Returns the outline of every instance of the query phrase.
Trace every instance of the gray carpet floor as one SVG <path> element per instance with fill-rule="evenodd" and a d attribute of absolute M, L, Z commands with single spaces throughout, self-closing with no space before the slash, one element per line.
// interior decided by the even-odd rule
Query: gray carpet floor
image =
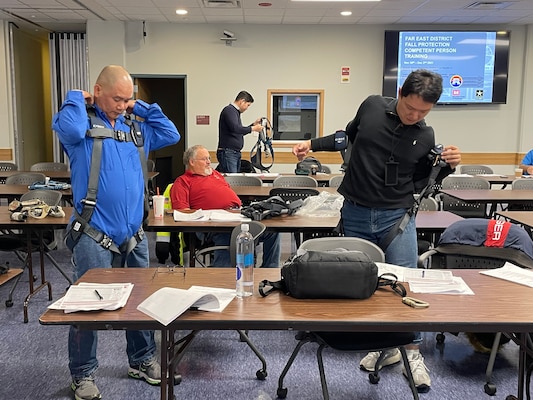
<path fill-rule="evenodd" d="M 175 387 L 176 399 L 203 399 L 262 400 L 275 399 L 278 377 L 295 345 L 294 332 L 284 331 L 251 331 L 249 336 L 266 358 L 268 375 L 265 381 L 255 379 L 255 373 L 262 365 L 246 345 L 239 341 L 237 331 L 204 331 L 199 333 L 185 354 L 179 366 L 182 382 Z M 37 320 L 50 303 L 44 290 L 30 300 L 28 324 L 23 323 L 22 302 L 28 290 L 28 277 L 26 272 L 14 293 L 14 306 L 7 308 L 4 303 L 12 283 L 0 287 L 0 352 L 3 368 L 0 377 L 0 399 L 20 400 L 25 399 L 72 399 L 68 366 L 67 346 L 68 326 L 41 326 Z M 432 385 L 430 392 L 419 396 L 423 400 L 472 399 L 505 399 L 508 394 L 517 394 L 518 347 L 512 343 L 504 345 L 497 357 L 493 378 L 498 390 L 495 396 L 489 397 L 483 390 L 488 354 L 476 353 L 464 334 L 446 334 L 445 346 L 436 346 L 435 333 L 423 333 L 422 353 L 430 370 Z M 367 374 L 359 369 L 358 364 L 362 355 L 343 353 L 326 350 L 324 359 L 327 380 L 331 399 L 400 400 L 412 398 L 400 364 L 383 369 L 379 384 L 374 385 L 369 382 Z M 104 331 L 99 334 L 98 354 L 100 365 L 96 377 L 104 399 L 159 399 L 159 388 L 128 378 L 125 335 L 123 331 Z M 287 399 L 320 400 L 322 396 L 316 360 L 317 344 L 306 344 L 288 374 L 285 382 L 288 392 Z M 66 288 L 68 282 L 47 262 L 47 279 L 52 282 L 54 300 L 60 297 Z M 62 247 L 53 254 L 65 269 L 70 269 L 70 253 Z M 13 268 L 21 263 L 11 253 L 1 253 L 0 264 L 8 260 Z M 188 332 L 178 332 L 178 336 Z M 152 239 L 151 250 L 155 243 Z"/>

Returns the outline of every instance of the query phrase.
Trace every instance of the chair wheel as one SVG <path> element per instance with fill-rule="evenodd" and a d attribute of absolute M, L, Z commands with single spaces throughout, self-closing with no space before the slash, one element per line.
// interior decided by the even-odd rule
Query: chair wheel
<path fill-rule="evenodd" d="M 497 390 L 496 385 L 492 383 L 487 383 L 484 385 L 484 389 L 485 393 L 491 396 L 493 396 L 496 394 Z"/>
<path fill-rule="evenodd" d="M 265 380 L 268 375 L 266 370 L 261 369 L 257 371 L 256 374 L 257 379 L 262 381 Z"/>
<path fill-rule="evenodd" d="M 174 385 L 178 385 L 182 382 L 182 378 L 181 374 L 175 374 L 174 377 Z"/>
<path fill-rule="evenodd" d="M 13 305 L 13 301 L 11 300 L 6 300 L 5 303 L 6 307 L 12 307 Z"/>
<path fill-rule="evenodd" d="M 369 380 L 372 384 L 376 384 L 380 381 L 380 377 L 379 377 L 378 373 L 374 372 L 370 372 L 372 373 L 369 373 Z"/>
<path fill-rule="evenodd" d="M 440 333 L 436 335 L 436 339 L 437 343 L 443 343 L 445 340 L 445 335 L 442 333 Z"/>
<path fill-rule="evenodd" d="M 285 388 L 278 388 L 277 391 L 277 398 L 284 399 L 286 398 L 288 390 Z"/>

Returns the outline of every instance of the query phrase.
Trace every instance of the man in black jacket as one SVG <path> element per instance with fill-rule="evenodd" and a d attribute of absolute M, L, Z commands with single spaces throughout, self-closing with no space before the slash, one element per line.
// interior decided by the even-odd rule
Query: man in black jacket
<path fill-rule="evenodd" d="M 260 132 L 263 128 L 261 124 L 261 118 L 259 118 L 252 124 L 247 126 L 243 126 L 241 120 L 241 114 L 247 110 L 254 100 L 251 94 L 245 91 L 240 91 L 233 103 L 228 105 L 222 109 L 219 119 L 219 139 L 217 149 L 217 158 L 219 163 L 217 170 L 222 173 L 231 173 L 240 172 L 241 151 L 244 144 L 244 136 L 253 132 Z"/>
<path fill-rule="evenodd" d="M 374 95 L 367 98 L 360 106 L 354 119 L 348 123 L 345 133 L 341 131 L 329 136 L 299 143 L 293 147 L 293 152 L 300 160 L 310 151 L 339 151 L 351 144 L 348 166 L 343 181 L 338 190 L 345 198 L 341 216 L 345 235 L 362 238 L 384 246 L 385 239 L 398 220 L 403 218 L 414 202 L 414 195 L 426 186 L 432 170 L 432 152 L 435 147 L 434 130 L 426 124 L 424 119 L 439 99 L 442 92 L 442 76 L 426 70 L 416 70 L 409 75 L 399 90 L 397 99 Z M 417 268 L 417 243 L 415 215 L 412 215 L 403 232 L 399 233 L 384 249 L 387 263 Z M 429 390 L 431 381 L 419 349 L 420 337 L 407 348 L 411 368 L 418 391 L 424 392 Z M 446 146 L 439 157 L 448 164 L 436 176 L 437 181 L 452 173 L 461 160 L 460 150 L 454 146 Z M 361 360 L 360 367 L 365 370 L 373 371 L 380 352 L 371 352 Z M 402 359 L 396 348 L 385 355 L 383 366 L 394 364 Z"/>

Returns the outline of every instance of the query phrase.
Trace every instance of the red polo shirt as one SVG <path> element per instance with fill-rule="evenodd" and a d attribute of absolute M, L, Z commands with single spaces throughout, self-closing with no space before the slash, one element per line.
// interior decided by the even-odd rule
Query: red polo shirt
<path fill-rule="evenodd" d="M 240 207 L 242 203 L 240 199 L 225 180 L 222 174 L 215 170 L 208 176 L 194 174 L 188 169 L 184 174 L 176 179 L 170 191 L 170 197 L 173 209 L 184 209 L 188 208 L 195 209 L 226 209 L 234 207 Z"/>

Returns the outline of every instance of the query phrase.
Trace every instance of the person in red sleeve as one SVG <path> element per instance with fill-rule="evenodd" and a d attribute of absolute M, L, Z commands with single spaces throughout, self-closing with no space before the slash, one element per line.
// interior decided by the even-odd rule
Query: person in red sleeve
<path fill-rule="evenodd" d="M 170 197 L 173 209 L 181 210 L 186 209 L 231 209 L 240 208 L 242 204 L 240 199 L 227 182 L 222 174 L 212 168 L 208 150 L 204 146 L 195 145 L 185 151 L 183 158 L 186 169 L 185 173 L 176 179 L 170 191 Z M 263 258 L 262 267 L 271 268 L 280 267 L 280 242 L 279 233 L 269 233 L 262 234 L 260 240 L 263 244 Z M 225 250 L 215 251 L 213 267 L 231 267 L 229 251 Z M 231 233 L 210 233 L 209 238 L 217 246 L 228 246 L 231 237 Z"/>

